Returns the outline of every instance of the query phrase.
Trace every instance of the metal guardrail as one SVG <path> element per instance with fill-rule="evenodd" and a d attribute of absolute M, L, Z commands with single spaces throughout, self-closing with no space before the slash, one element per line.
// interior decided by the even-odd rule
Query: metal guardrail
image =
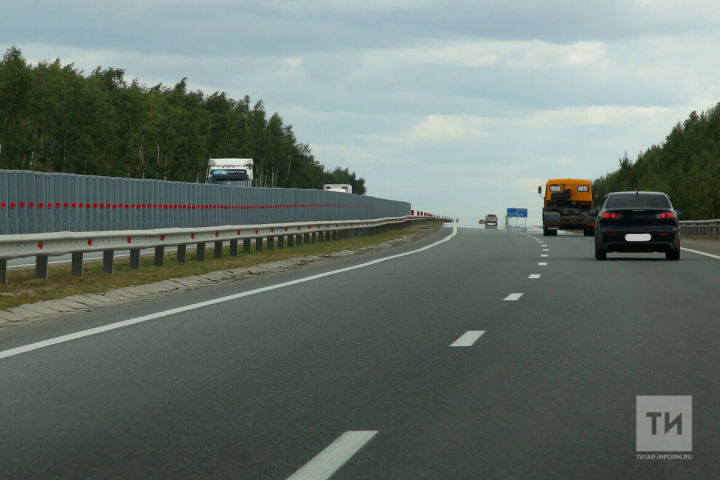
<path fill-rule="evenodd" d="M 237 256 L 241 240 L 244 252 L 249 252 L 253 240 L 257 251 L 261 251 L 265 247 L 269 249 L 290 247 L 307 243 L 328 241 L 371 233 L 385 228 L 397 226 L 409 221 L 438 220 L 453 221 L 448 218 L 427 214 L 420 216 L 411 216 L 356 220 L 321 221 L 249 225 L 228 225 L 216 227 L 182 228 L 81 232 L 53 232 L 15 235 L 0 235 L 0 284 L 7 284 L 7 259 L 34 256 L 36 260 L 35 278 L 48 279 L 48 260 L 50 256 L 72 253 L 72 274 L 78 276 L 83 276 L 83 253 L 103 251 L 103 272 L 114 273 L 114 250 L 130 250 L 130 268 L 140 269 L 140 253 L 142 249 L 155 248 L 155 265 L 163 265 L 165 247 L 177 247 L 177 255 L 179 263 L 186 263 L 186 245 L 196 244 L 196 259 L 205 260 L 206 243 L 213 242 L 215 257 L 221 257 L 225 243 L 229 243 L 231 256 Z"/>
<path fill-rule="evenodd" d="M 162 265 L 165 246 L 178 246 L 178 259 L 184 263 L 187 244 L 197 244 L 197 259 L 204 260 L 206 242 L 215 242 L 215 256 L 222 255 L 223 242 L 230 242 L 231 254 L 237 255 L 238 240 L 248 252 L 253 238 L 258 249 L 273 248 L 276 240 L 279 248 L 299 242 L 332 239 L 414 219 L 443 218 L 422 211 L 416 216 L 409 203 L 360 195 L 308 189 L 248 188 L 217 185 L 10 170 L 0 170 L 0 284 L 7 284 L 7 259 L 36 256 L 36 278 L 48 278 L 48 257 L 71 253 L 73 274 L 82 276 L 83 256 L 85 252 L 103 251 L 104 272 L 114 272 L 114 250 L 130 250 L 130 266 L 139 269 L 140 249 L 155 248 L 155 264 Z"/>
<path fill-rule="evenodd" d="M 681 233 L 685 235 L 704 236 L 720 236 L 720 219 L 710 219 L 712 220 L 689 221 L 679 221 Z"/>

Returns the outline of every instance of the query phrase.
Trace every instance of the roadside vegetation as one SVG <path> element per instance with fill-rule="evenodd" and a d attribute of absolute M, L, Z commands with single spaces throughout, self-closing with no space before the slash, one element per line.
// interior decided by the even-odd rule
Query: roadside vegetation
<path fill-rule="evenodd" d="M 129 259 L 116 259 L 115 264 L 115 274 L 102 274 L 102 262 L 87 262 L 84 266 L 84 274 L 82 278 L 71 276 L 71 264 L 51 266 L 49 270 L 49 280 L 34 279 L 34 269 L 11 270 L 8 275 L 8 284 L 0 287 L 0 310 L 6 310 L 13 307 L 39 301 L 56 299 L 79 294 L 101 293 L 124 287 L 147 284 L 174 278 L 203 274 L 215 271 L 246 267 L 292 258 L 331 254 L 335 252 L 376 245 L 406 236 L 423 236 L 437 231 L 441 226 L 442 222 L 423 222 L 399 229 L 393 229 L 373 235 L 361 237 L 352 237 L 344 240 L 312 243 L 282 249 L 264 250 L 260 252 L 241 253 L 236 257 L 230 257 L 227 246 L 221 258 L 214 258 L 212 249 L 208 249 L 205 262 L 196 261 L 195 251 L 188 250 L 185 264 L 179 264 L 175 254 L 166 254 L 164 266 L 155 266 L 153 255 L 142 257 L 140 271 L 129 269 Z"/>
<path fill-rule="evenodd" d="M 631 161 L 626 155 L 619 160 L 619 169 L 595 180 L 593 186 L 599 203 L 608 192 L 643 190 L 665 192 L 670 196 L 673 206 L 683 212 L 682 219 L 714 219 L 720 217 L 720 102 L 708 110 L 699 114 L 693 111 L 685 121 L 676 125 L 661 145 L 654 145 L 644 152 L 640 153 L 635 161 Z"/>
<path fill-rule="evenodd" d="M 309 146 L 297 140 L 291 125 L 285 125 L 280 115 L 274 112 L 268 119 L 262 100 L 252 104 L 248 96 L 238 100 L 229 98 L 225 92 L 206 93 L 189 89 L 185 77 L 172 87 L 161 84 L 147 87 L 136 79 L 128 80 L 121 68 L 97 68 L 87 75 L 72 64 L 62 65 L 60 60 L 28 65 L 17 47 L 11 47 L 5 53 L 0 64 L 0 168 L 192 182 L 204 181 L 208 158 L 239 157 L 254 159 L 255 176 L 258 186 L 286 188 L 322 188 L 324 183 L 352 184 L 353 193 L 365 194 L 365 181 L 346 168 L 327 169 L 315 159 Z"/>

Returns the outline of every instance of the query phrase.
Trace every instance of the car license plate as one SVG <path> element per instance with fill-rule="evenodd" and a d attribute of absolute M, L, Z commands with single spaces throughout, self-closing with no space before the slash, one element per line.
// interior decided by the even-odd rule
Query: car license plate
<path fill-rule="evenodd" d="M 646 233 L 644 234 L 626 234 L 625 236 L 625 240 L 629 242 L 635 242 L 650 241 L 651 239 L 651 235 Z"/>

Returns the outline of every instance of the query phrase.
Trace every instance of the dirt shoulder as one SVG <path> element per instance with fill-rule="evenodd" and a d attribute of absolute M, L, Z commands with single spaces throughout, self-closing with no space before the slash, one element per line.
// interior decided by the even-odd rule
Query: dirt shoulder
<path fill-rule="evenodd" d="M 186 264 L 178 264 L 174 255 L 166 257 L 165 266 L 155 267 L 152 258 L 144 259 L 140 271 L 130 270 L 128 261 L 116 262 L 116 274 L 108 275 L 101 273 L 101 265 L 86 264 L 84 278 L 71 277 L 70 266 L 53 267 L 50 271 L 50 280 L 39 280 L 32 278 L 33 271 L 17 272 L 8 284 L 0 289 L 0 328 L 13 327 L 37 320 L 82 311 L 90 311 L 106 307 L 181 291 L 296 269 L 305 265 L 339 258 L 365 254 L 395 247 L 419 240 L 434 233 L 443 225 L 439 222 L 417 224 L 401 229 L 391 230 L 375 235 L 330 242 L 320 242 L 282 249 L 269 250 L 231 257 L 225 251 L 223 257 L 209 259 L 200 263 L 189 257 Z"/>

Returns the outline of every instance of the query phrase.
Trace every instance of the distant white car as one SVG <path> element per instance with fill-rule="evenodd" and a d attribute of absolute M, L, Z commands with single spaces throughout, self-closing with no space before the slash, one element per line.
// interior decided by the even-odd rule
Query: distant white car
<path fill-rule="evenodd" d="M 497 216 L 494 214 L 490 214 L 486 216 L 485 221 L 485 226 L 488 227 L 497 227 Z"/>

